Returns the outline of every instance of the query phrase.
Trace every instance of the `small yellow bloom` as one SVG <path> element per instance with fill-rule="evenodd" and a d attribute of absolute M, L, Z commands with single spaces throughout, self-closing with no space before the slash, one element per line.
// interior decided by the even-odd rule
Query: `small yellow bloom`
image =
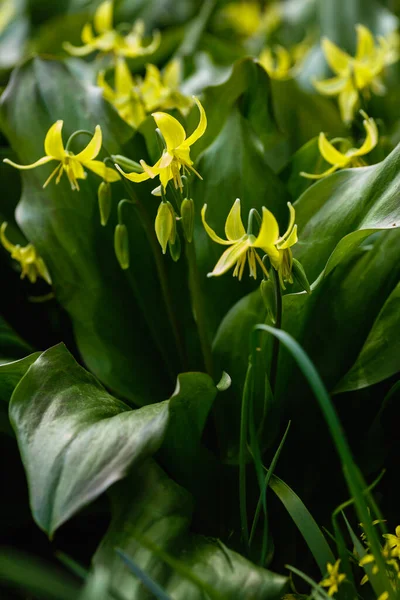
<path fill-rule="evenodd" d="M 21 279 L 23 279 L 26 275 L 31 283 L 35 283 L 38 277 L 43 278 L 50 286 L 52 282 L 50 275 L 44 262 L 37 252 L 34 246 L 30 242 L 26 247 L 21 247 L 19 244 L 15 245 L 6 238 L 5 231 L 7 226 L 7 222 L 3 222 L 0 229 L 0 240 L 5 249 L 10 253 L 12 258 L 19 262 L 21 266 Z"/>
<path fill-rule="evenodd" d="M 201 213 L 203 224 L 210 238 L 218 244 L 231 246 L 222 255 L 212 272 L 207 276 L 218 276 L 223 274 L 236 264 L 233 274 L 241 280 L 247 259 L 249 264 L 250 274 L 256 280 L 257 274 L 257 261 L 266 276 L 268 276 L 265 266 L 255 249 L 258 248 L 268 255 L 273 267 L 278 271 L 282 287 L 284 287 L 284 281 L 292 282 L 291 274 L 292 262 L 291 248 L 297 241 L 297 227 L 294 223 L 295 219 L 295 212 L 293 206 L 288 202 L 290 214 L 289 226 L 284 235 L 280 237 L 278 224 L 273 214 L 263 206 L 262 213 L 262 220 L 259 233 L 257 237 L 250 232 L 246 232 L 241 217 L 240 199 L 237 199 L 229 213 L 225 225 L 226 240 L 220 238 L 205 220 L 207 205 L 204 205 Z"/>
<path fill-rule="evenodd" d="M 345 580 L 346 576 L 345 574 L 340 574 L 339 571 L 340 559 L 338 559 L 334 565 L 327 563 L 327 567 L 328 577 L 321 581 L 320 586 L 329 588 L 328 591 L 328 595 L 332 596 L 338 591 L 338 587 L 341 582 Z"/>
<path fill-rule="evenodd" d="M 308 36 L 305 40 L 293 47 L 290 51 L 280 45 L 276 45 L 272 47 L 266 47 L 261 53 L 258 60 L 260 64 L 267 72 L 271 79 L 284 80 L 290 79 L 298 73 L 302 63 L 311 46 L 310 38 Z"/>
<path fill-rule="evenodd" d="M 367 154 L 377 145 L 378 139 L 378 131 L 375 121 L 367 116 L 365 112 L 361 111 L 365 118 L 363 123 L 366 133 L 366 138 L 360 148 L 351 148 L 344 153 L 335 148 L 332 142 L 329 142 L 323 132 L 320 133 L 318 141 L 319 150 L 323 158 L 332 166 L 321 174 L 312 174 L 300 172 L 301 176 L 311 179 L 320 179 L 329 175 L 339 169 L 353 166 L 353 168 L 365 164 L 361 161 L 360 157 Z"/>
<path fill-rule="evenodd" d="M 99 154 L 102 144 L 102 133 L 99 125 L 96 126 L 94 135 L 86 147 L 79 153 L 75 155 L 68 150 L 65 150 L 62 139 L 62 133 L 63 121 L 59 120 L 52 125 L 46 135 L 44 143 L 44 147 L 46 155 L 30 165 L 20 165 L 15 163 L 8 159 L 4 159 L 4 162 L 18 169 L 23 170 L 32 169 L 45 164 L 53 160 L 59 161 L 59 163 L 44 184 L 42 188 L 46 187 L 53 177 L 57 175 L 56 184 L 58 184 L 64 171 L 65 171 L 69 180 L 73 190 L 79 190 L 78 179 L 86 179 L 86 174 L 84 167 L 94 172 L 105 180 L 111 182 L 119 180 L 119 175 L 112 168 L 107 168 L 103 162 L 93 159 Z"/>
<path fill-rule="evenodd" d="M 117 164 L 116 167 L 121 174 L 132 182 L 141 182 L 159 176 L 161 184 L 165 190 L 169 181 L 172 180 L 176 188 L 183 189 L 180 170 L 193 171 L 198 177 L 202 178 L 193 167 L 193 162 L 190 157 L 190 148 L 204 133 L 207 126 L 207 121 L 205 112 L 200 102 L 194 98 L 200 112 L 200 120 L 198 125 L 194 132 L 186 139 L 186 133 L 184 129 L 177 119 L 166 113 L 160 112 L 153 113 L 152 115 L 165 141 L 166 147 L 161 157 L 154 166 L 147 165 L 144 160 L 139 161 L 145 171 L 142 173 L 125 173 Z"/>
<path fill-rule="evenodd" d="M 89 23 L 85 24 L 81 34 L 81 38 L 84 45 L 79 47 L 74 46 L 68 42 L 63 43 L 66 51 L 75 56 L 84 56 L 89 54 L 96 50 L 105 53 L 110 53 L 131 58 L 152 54 L 158 47 L 160 43 L 160 35 L 157 31 L 153 36 L 152 42 L 147 46 L 142 45 L 144 30 L 144 21 L 138 20 L 127 34 L 123 35 L 113 28 L 113 0 L 106 0 L 99 5 L 94 15 L 93 26 Z"/>
<path fill-rule="evenodd" d="M 343 121 L 347 123 L 352 121 L 359 102 L 359 92 L 367 93 L 371 90 L 379 94 L 385 90 L 380 78 L 385 66 L 397 59 L 390 43 L 385 42 L 384 38 L 378 38 L 378 44 L 376 44 L 373 35 L 365 26 L 358 24 L 356 28 L 357 36 L 357 47 L 355 57 L 351 56 L 325 37 L 322 41 L 322 47 L 327 61 L 335 76 L 329 79 L 313 82 L 317 90 L 322 94 L 332 96 L 338 96 L 340 110 Z"/>
<path fill-rule="evenodd" d="M 222 22 L 224 22 L 237 32 L 240 36 L 249 37 L 259 33 L 263 33 L 270 34 L 278 28 L 281 22 L 281 9 L 278 2 L 272 2 L 263 10 L 259 2 L 249 1 L 242 2 L 230 3 L 224 7 L 219 14 L 222 18 Z"/>
<path fill-rule="evenodd" d="M 133 78 L 127 64 L 123 57 L 117 57 L 115 67 L 114 84 L 115 90 L 106 82 L 103 70 L 98 75 L 97 84 L 102 88 L 104 98 L 114 106 L 121 118 L 133 128 L 137 128 L 146 117 L 146 113 L 144 107 Z"/>
<path fill-rule="evenodd" d="M 97 83 L 103 90 L 103 95 L 115 108 L 123 120 L 136 129 L 149 113 L 157 109 L 166 110 L 176 108 L 183 114 L 187 113 L 192 104 L 192 100 L 181 93 L 178 88 L 180 81 L 180 62 L 176 60 L 171 61 L 165 68 L 163 73 L 154 65 L 146 64 L 146 73 L 143 80 L 139 77 L 133 77 L 123 57 L 118 57 L 116 61 L 114 81 L 114 89 L 106 82 L 104 71 L 99 72 Z"/>
<path fill-rule="evenodd" d="M 387 545 L 390 551 L 391 551 L 391 555 L 394 557 L 400 558 L 400 526 L 397 526 L 395 530 L 395 535 L 393 534 L 384 534 L 383 537 L 387 539 Z"/>

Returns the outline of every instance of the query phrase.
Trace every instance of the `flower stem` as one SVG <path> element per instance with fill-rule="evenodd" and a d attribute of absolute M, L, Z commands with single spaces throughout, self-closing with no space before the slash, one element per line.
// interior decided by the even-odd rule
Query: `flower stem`
<path fill-rule="evenodd" d="M 198 332 L 206 372 L 213 378 L 213 366 L 211 346 L 208 331 L 204 298 L 201 287 L 200 275 L 198 268 L 194 242 L 187 242 L 186 240 L 185 245 L 186 256 L 188 264 L 189 274 L 189 284 L 192 300 L 194 314 Z"/>
<path fill-rule="evenodd" d="M 271 267 L 272 276 L 274 280 L 275 301 L 276 311 L 276 319 L 275 326 L 277 329 L 281 329 L 282 321 L 282 292 L 279 277 L 278 271 Z M 274 337 L 272 351 L 270 375 L 270 384 L 272 392 L 274 393 L 276 384 L 277 372 L 279 353 L 279 347 L 280 345 L 278 337 Z"/>

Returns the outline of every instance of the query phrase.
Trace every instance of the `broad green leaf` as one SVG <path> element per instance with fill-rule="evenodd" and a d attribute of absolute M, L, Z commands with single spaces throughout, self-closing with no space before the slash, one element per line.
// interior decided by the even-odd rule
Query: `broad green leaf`
<path fill-rule="evenodd" d="M 14 391 L 10 404 L 10 420 L 15 431 L 21 455 L 27 475 L 32 513 L 38 525 L 50 535 L 73 514 L 99 495 L 113 483 L 124 476 L 132 464 L 154 453 L 161 443 L 168 423 L 168 406 L 164 403 L 151 405 L 132 411 L 124 403 L 109 395 L 93 376 L 78 365 L 62 344 L 44 352 L 29 369 Z"/>
<path fill-rule="evenodd" d="M 22 359 L 9 362 L 3 362 L 0 365 L 0 400 L 7 402 L 9 401 L 14 390 L 17 385 L 30 366 L 31 366 L 40 355 L 40 351 L 35 353 L 31 354 Z"/>
<path fill-rule="evenodd" d="M 114 253 L 113 242 L 117 202 L 128 193 L 120 183 L 113 185 L 114 209 L 107 227 L 100 226 L 96 191 L 101 179 L 92 173 L 81 184 L 81 192 L 72 192 L 65 175 L 57 186 L 54 180 L 43 191 L 42 186 L 55 164 L 23 172 L 23 194 L 17 210 L 17 219 L 26 237 L 33 242 L 45 260 L 52 277 L 56 298 L 70 315 L 80 353 L 91 371 L 114 391 L 138 404 L 165 398 L 165 388 L 179 369 L 176 348 L 164 307 L 152 255 L 140 221 L 133 207 L 129 223 L 130 248 L 134 256 L 141 255 L 141 261 L 132 260 L 132 268 L 126 273 L 121 271 Z M 100 90 L 77 79 L 64 63 L 36 58 L 15 71 L 9 85 L 2 97 L 0 119 L 3 128 L 21 163 L 29 163 L 43 155 L 43 141 L 49 126 L 58 119 L 64 119 L 64 141 L 70 133 L 81 128 L 92 131 L 97 123 L 102 126 L 104 146 L 110 153 L 122 153 L 121 145 L 127 142 L 133 132 L 102 99 Z M 146 209 L 155 210 L 157 205 L 149 194 L 149 187 L 136 186 L 146 199 Z M 168 357 L 171 374 L 170 379 L 164 369 L 165 360 L 158 360 L 159 352 Z M 159 365 L 159 373 L 156 378 L 151 375 L 155 360 Z M 134 146 L 140 153 L 140 139 L 136 136 Z M 60 94 L 60 90 L 74 89 L 74 94 Z M 80 141 L 82 147 L 87 140 L 83 135 Z M 183 302 L 185 295 L 179 290 Z"/>
<path fill-rule="evenodd" d="M 141 584 L 130 572 L 113 549 L 118 546 L 146 575 L 158 583 L 168 596 L 175 600 L 199 600 L 207 596 L 211 598 L 229 598 L 263 600 L 278 599 L 285 589 L 286 579 L 254 565 L 238 554 L 230 550 L 221 542 L 192 535 L 188 532 L 191 515 L 191 500 L 187 492 L 176 484 L 154 463 L 148 461 L 132 474 L 129 479 L 114 486 L 111 491 L 113 518 L 109 529 L 94 558 L 95 565 L 111 567 L 112 575 L 111 582 L 125 600 L 138 600 L 142 597 Z M 132 482 L 135 482 L 135 496 L 131 496 Z"/>
<path fill-rule="evenodd" d="M 334 391 L 338 393 L 363 388 L 374 384 L 395 374 L 400 371 L 400 342 L 398 334 L 400 323 L 400 284 L 398 284 L 385 302 L 353 366 L 340 381 Z"/>
<path fill-rule="evenodd" d="M 400 207 L 398 201 L 400 186 L 400 177 L 398 167 L 400 156 L 400 145 L 398 145 L 388 157 L 382 162 L 370 167 L 343 170 L 317 182 L 306 191 L 295 204 L 297 221 L 299 229 L 299 241 L 295 248 L 295 256 L 302 262 L 309 280 L 313 281 L 325 270 L 325 275 L 344 259 L 367 237 L 375 231 L 383 229 L 392 229 L 400 226 Z"/>

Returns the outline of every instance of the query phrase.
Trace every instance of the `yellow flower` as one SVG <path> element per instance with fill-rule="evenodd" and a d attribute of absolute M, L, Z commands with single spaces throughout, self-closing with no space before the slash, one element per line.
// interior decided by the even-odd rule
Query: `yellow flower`
<path fill-rule="evenodd" d="M 400 558 L 400 526 L 397 526 L 395 530 L 395 535 L 393 534 L 384 534 L 383 537 L 387 539 L 387 540 L 386 544 L 391 552 L 391 556 Z"/>
<path fill-rule="evenodd" d="M 103 90 L 103 95 L 115 108 L 123 120 L 136 129 L 147 115 L 156 109 L 171 109 L 176 108 L 180 110 L 182 114 L 186 114 L 192 103 L 191 99 L 183 95 L 178 88 L 180 80 L 180 62 L 176 60 L 171 61 L 165 68 L 163 73 L 154 65 L 146 64 L 146 73 L 143 80 L 139 77 L 133 77 L 123 57 L 118 57 L 116 61 L 114 81 L 114 89 L 106 82 L 104 71 L 99 72 L 97 83 Z"/>
<path fill-rule="evenodd" d="M 113 105 L 123 120 L 127 122 L 132 128 L 137 128 L 146 116 L 145 110 L 134 81 L 129 69 L 123 57 L 118 57 L 116 61 L 114 81 L 115 90 L 108 84 L 105 79 L 104 71 L 99 72 L 98 76 L 97 83 L 102 89 L 104 98 Z"/>
<path fill-rule="evenodd" d="M 5 231 L 7 226 L 7 222 L 3 222 L 0 229 L 0 236 L 1 242 L 5 249 L 10 253 L 12 258 L 19 262 L 21 266 L 21 279 L 23 279 L 26 275 L 31 283 L 35 283 L 38 277 L 43 278 L 48 284 L 52 283 L 50 275 L 44 262 L 37 252 L 34 246 L 30 243 L 24 247 L 12 243 L 6 238 Z"/>
<path fill-rule="evenodd" d="M 20 165 L 15 163 L 8 159 L 4 159 L 4 162 L 18 169 L 23 170 L 32 169 L 45 164 L 53 160 L 59 161 L 59 163 L 44 184 L 42 188 L 46 187 L 53 177 L 57 175 L 56 183 L 58 184 L 64 171 L 65 171 L 69 180 L 73 190 L 79 190 L 78 179 L 86 179 L 86 174 L 84 167 L 94 172 L 105 180 L 111 182 L 119 180 L 118 174 L 112 168 L 107 168 L 103 162 L 93 159 L 99 154 L 102 144 L 102 135 L 100 125 L 96 126 L 94 135 L 89 143 L 81 152 L 76 155 L 63 147 L 62 134 L 63 121 L 59 120 L 52 125 L 46 135 L 44 143 L 44 147 L 46 155 L 30 165 Z"/>
<path fill-rule="evenodd" d="M 271 79 L 286 80 L 296 75 L 303 61 L 311 46 L 309 36 L 305 40 L 293 47 L 290 51 L 280 45 L 276 45 L 273 47 L 266 47 L 261 53 L 258 60 L 260 64 L 267 72 Z"/>
<path fill-rule="evenodd" d="M 272 2 L 263 10 L 259 2 L 249 1 L 245 2 L 231 3 L 224 7 L 220 13 L 221 18 L 240 35 L 244 37 L 249 37 L 258 33 L 265 33 L 269 34 L 276 30 L 280 24 L 281 20 L 281 10 L 278 2 Z"/>
<path fill-rule="evenodd" d="M 121 174 L 132 182 L 141 182 L 159 175 L 161 184 L 165 190 L 169 181 L 172 180 L 176 188 L 183 188 L 180 169 L 193 171 L 198 177 L 202 178 L 193 167 L 193 162 L 190 157 L 190 147 L 204 134 L 207 124 L 205 112 L 200 102 L 194 98 L 200 112 L 200 120 L 198 125 L 194 132 L 186 139 L 186 133 L 184 129 L 177 119 L 166 113 L 160 112 L 153 113 L 152 115 L 165 141 L 166 147 L 160 159 L 151 167 L 142 160 L 140 162 L 145 172 L 141 173 L 125 173 L 117 164 L 116 167 Z"/>
<path fill-rule="evenodd" d="M 359 92 L 367 92 L 371 89 L 375 93 L 382 93 L 384 89 L 380 77 L 385 66 L 397 59 L 393 53 L 391 44 L 386 42 L 384 38 L 379 38 L 376 45 L 373 35 L 365 26 L 358 24 L 356 28 L 357 34 L 357 45 L 355 57 L 351 56 L 325 37 L 322 41 L 322 47 L 327 61 L 335 76 L 329 79 L 313 82 L 317 90 L 322 94 L 332 96 L 338 96 L 340 110 L 343 121 L 348 123 L 352 121 L 359 102 Z"/>
<path fill-rule="evenodd" d="M 71 54 L 75 56 L 85 56 L 96 50 L 105 53 L 112 53 L 131 58 L 151 54 L 157 49 L 160 43 L 160 35 L 157 31 L 153 36 L 153 41 L 147 46 L 143 46 L 142 43 L 144 32 L 144 21 L 138 20 L 127 34 L 123 35 L 113 28 L 113 0 L 105 0 L 98 7 L 94 15 L 93 26 L 89 23 L 85 24 L 81 34 L 81 38 L 84 45 L 79 47 L 74 46 L 68 42 L 64 43 L 64 48 Z M 97 36 L 93 33 L 97 32 Z"/>
<path fill-rule="evenodd" d="M 320 586 L 329 588 L 328 595 L 332 596 L 338 591 L 338 587 L 342 581 L 346 578 L 346 574 L 340 574 L 339 572 L 340 558 L 334 564 L 328 563 L 327 564 L 328 577 L 321 581 Z"/>
<path fill-rule="evenodd" d="M 290 214 L 289 226 L 284 235 L 279 238 L 279 226 L 273 214 L 263 206 L 262 213 L 262 220 L 259 233 L 257 237 L 250 232 L 246 232 L 241 217 L 240 199 L 237 199 L 227 217 L 225 227 L 226 240 L 220 238 L 206 222 L 205 217 L 207 205 L 203 206 L 201 214 L 204 227 L 211 239 L 217 243 L 230 246 L 222 255 L 213 270 L 208 276 L 218 276 L 223 274 L 235 265 L 233 276 L 237 276 L 241 280 L 247 259 L 249 264 L 250 274 L 256 280 L 257 274 L 257 261 L 266 276 L 268 276 L 265 266 L 255 249 L 258 248 L 268 255 L 273 267 L 278 271 L 282 287 L 285 280 L 292 282 L 291 274 L 292 262 L 292 256 L 290 248 L 297 242 L 297 227 L 294 223 L 295 219 L 295 212 L 293 206 L 288 202 Z"/>
<path fill-rule="evenodd" d="M 319 150 L 323 158 L 332 166 L 321 174 L 312 174 L 300 172 L 301 176 L 311 179 L 319 179 L 327 176 L 341 168 L 361 166 L 363 163 L 360 157 L 367 154 L 377 145 L 378 139 L 378 131 L 375 121 L 367 116 L 365 112 L 361 111 L 365 118 L 363 122 L 366 133 L 366 137 L 360 148 L 351 148 L 345 152 L 341 152 L 334 147 L 333 143 L 328 141 L 324 133 L 320 133 L 318 141 Z M 338 141 L 342 141 L 340 137 Z"/>
<path fill-rule="evenodd" d="M 142 99 L 146 112 L 149 113 L 157 109 L 167 110 L 176 108 L 185 116 L 192 105 L 192 99 L 187 97 L 179 91 L 179 87 L 181 80 L 181 63 L 177 58 L 168 63 L 162 73 L 155 65 L 147 64 L 146 69 L 146 73 L 142 83 L 138 87 L 139 94 Z"/>

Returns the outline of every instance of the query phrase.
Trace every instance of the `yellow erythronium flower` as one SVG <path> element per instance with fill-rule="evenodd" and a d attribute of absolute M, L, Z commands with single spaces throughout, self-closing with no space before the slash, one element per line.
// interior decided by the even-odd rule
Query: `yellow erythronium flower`
<path fill-rule="evenodd" d="M 218 276 L 223 274 L 236 264 L 233 275 L 241 280 L 247 259 L 249 264 L 250 274 L 255 280 L 257 276 L 257 261 L 264 273 L 268 275 L 261 259 L 255 249 L 258 248 L 268 255 L 273 266 L 279 273 L 282 288 L 284 281 L 291 281 L 292 256 L 290 248 L 297 242 L 297 227 L 294 223 L 295 217 L 295 210 L 289 202 L 290 220 L 288 228 L 284 235 L 280 237 L 278 224 L 273 214 L 263 206 L 262 213 L 262 220 L 259 233 L 257 237 L 251 233 L 246 233 L 241 217 L 240 199 L 237 199 L 229 213 L 225 225 L 226 240 L 220 238 L 206 222 L 205 217 L 207 205 L 204 205 L 201 214 L 204 227 L 212 240 L 220 244 L 231 246 L 222 255 L 212 272 L 207 276 Z"/>
<path fill-rule="evenodd" d="M 105 180 L 111 182 L 119 180 L 119 175 L 112 168 L 107 168 L 103 162 L 93 159 L 99 154 L 102 144 L 102 133 L 99 125 L 96 126 L 94 135 L 86 147 L 79 153 L 75 155 L 68 150 L 65 150 L 62 139 L 62 133 L 63 121 L 59 120 L 52 125 L 46 135 L 44 143 L 44 147 L 46 155 L 30 165 L 20 165 L 15 163 L 8 159 L 4 159 L 4 162 L 18 169 L 23 170 L 32 169 L 47 163 L 53 160 L 59 161 L 60 164 L 56 167 L 42 187 L 45 188 L 52 178 L 57 175 L 56 183 L 58 184 L 64 171 L 65 171 L 69 180 L 73 190 L 79 190 L 78 179 L 86 179 L 86 174 L 84 167 L 94 172 Z"/>
<path fill-rule="evenodd" d="M 388 575 L 393 574 L 396 578 L 400 578 L 400 568 L 397 559 L 394 557 L 399 556 L 394 550 L 393 552 L 390 542 L 387 542 L 384 547 L 381 548 L 382 556 L 386 564 Z M 375 575 L 379 572 L 379 568 L 376 564 L 376 560 L 375 556 L 371 553 L 367 553 L 361 558 L 359 562 L 359 566 L 363 567 L 366 565 L 372 565 L 372 574 Z M 365 574 L 360 583 L 363 585 L 369 580 L 368 574 Z M 391 534 L 384 534 L 383 537 L 387 537 Z M 400 539 L 398 539 L 399 544 L 400 543 Z M 400 533 L 400 528 L 396 528 L 399 529 Z"/>
<path fill-rule="evenodd" d="M 383 537 L 387 539 L 386 543 L 388 548 L 391 552 L 391 555 L 394 557 L 400 558 L 400 526 L 397 526 L 395 530 L 395 535 L 393 534 L 384 534 Z"/>
<path fill-rule="evenodd" d="M 276 30 L 280 24 L 281 20 L 281 10 L 278 2 L 272 2 L 263 10 L 259 2 L 249 1 L 227 4 L 219 14 L 226 23 L 231 27 L 240 35 L 244 37 L 248 37 L 260 33 L 265 33 L 269 34 Z"/>
<path fill-rule="evenodd" d="M 321 174 L 312 174 L 301 172 L 300 175 L 310 179 L 319 179 L 327 176 L 341 168 L 361 166 L 363 164 L 360 157 L 370 152 L 376 145 L 378 141 L 378 132 L 376 124 L 374 120 L 370 118 L 362 110 L 362 113 L 365 118 L 363 122 L 366 133 L 366 137 L 360 148 L 351 148 L 344 153 L 335 148 L 332 142 L 329 142 L 323 132 L 320 133 L 318 141 L 319 150 L 323 158 L 332 166 Z"/>
<path fill-rule="evenodd" d="M 118 57 L 116 61 L 114 83 L 114 90 L 105 80 L 104 71 L 99 73 L 97 83 L 103 90 L 103 95 L 116 109 L 123 120 L 136 129 L 149 113 L 157 109 L 179 109 L 182 114 L 186 114 L 192 104 L 192 100 L 181 93 L 178 88 L 180 81 L 180 61 L 176 60 L 171 61 L 165 68 L 163 73 L 154 65 L 150 64 L 146 65 L 146 73 L 143 80 L 139 77 L 133 77 L 123 57 Z"/>
<path fill-rule="evenodd" d="M 35 248 L 31 243 L 24 247 L 12 243 L 6 238 L 5 231 L 7 226 L 7 222 L 3 222 L 0 229 L 0 240 L 5 249 L 10 253 L 12 258 L 19 262 L 21 266 L 21 279 L 23 279 L 26 275 L 31 283 L 35 283 L 38 277 L 42 278 L 49 284 L 51 284 L 51 278 L 43 259 L 40 257 Z"/>
<path fill-rule="evenodd" d="M 140 162 L 145 172 L 141 173 L 125 173 L 117 164 L 116 167 L 128 180 L 135 182 L 141 182 L 154 177 L 159 176 L 162 187 L 165 189 L 169 181 L 172 180 L 176 188 L 183 188 L 180 171 L 181 169 L 193 171 L 197 176 L 201 177 L 193 167 L 193 162 L 190 157 L 190 147 L 204 134 L 207 124 L 206 114 L 201 104 L 197 98 L 194 98 L 200 112 L 200 120 L 198 125 L 194 132 L 187 138 L 185 130 L 178 120 L 166 113 L 162 112 L 153 113 L 153 116 L 166 144 L 166 148 L 161 157 L 154 166 L 149 166 L 142 159 Z"/>
<path fill-rule="evenodd" d="M 329 588 L 328 591 L 328 595 L 332 596 L 338 591 L 338 587 L 342 581 L 346 578 L 346 575 L 339 573 L 340 559 L 338 559 L 334 565 L 327 563 L 327 567 L 328 577 L 322 580 L 320 583 L 321 586 Z"/>
<path fill-rule="evenodd" d="M 311 46 L 311 41 L 309 35 L 305 40 L 293 47 L 290 51 L 280 45 L 276 45 L 273 47 L 267 47 L 261 52 L 258 61 L 272 79 L 282 80 L 286 80 L 296 75 L 303 61 Z"/>
<path fill-rule="evenodd" d="M 98 76 L 97 83 L 102 89 L 104 98 L 112 104 L 123 120 L 127 122 L 132 127 L 137 128 L 146 116 L 144 108 L 133 78 L 127 65 L 123 57 L 118 57 L 116 61 L 114 82 L 115 90 L 105 81 L 104 71 L 101 71 Z"/>
<path fill-rule="evenodd" d="M 106 0 L 100 4 L 95 13 L 93 22 L 93 26 L 89 23 L 85 24 L 82 31 L 81 36 L 84 45 L 80 47 L 74 46 L 68 42 L 64 43 L 64 48 L 71 54 L 75 56 L 84 56 L 96 50 L 105 53 L 113 53 L 131 58 L 151 54 L 158 48 L 160 41 L 160 35 L 157 31 L 153 36 L 153 41 L 147 46 L 143 46 L 142 43 L 144 32 L 144 21 L 138 20 L 127 34 L 123 35 L 113 28 L 113 0 Z M 97 36 L 93 33 L 97 32 Z"/>
<path fill-rule="evenodd" d="M 357 34 L 357 47 L 355 57 L 351 56 L 325 37 L 322 41 L 322 47 L 327 61 L 335 76 L 329 79 L 313 82 L 315 87 L 323 95 L 338 96 L 341 115 L 344 122 L 351 122 L 353 118 L 359 102 L 359 92 L 367 92 L 371 89 L 375 93 L 381 93 L 384 89 L 380 77 L 385 66 L 397 60 L 398 54 L 392 51 L 392 45 L 383 38 L 379 37 L 377 45 L 372 34 L 365 26 L 358 24 L 356 28 Z"/>

